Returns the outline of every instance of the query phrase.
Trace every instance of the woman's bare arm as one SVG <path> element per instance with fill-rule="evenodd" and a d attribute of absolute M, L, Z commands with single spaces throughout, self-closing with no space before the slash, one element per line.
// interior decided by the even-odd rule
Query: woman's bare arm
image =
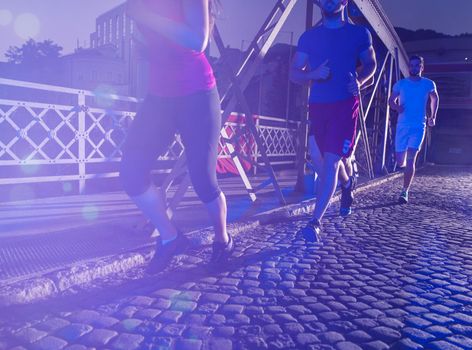
<path fill-rule="evenodd" d="M 185 20 L 183 24 L 151 12 L 142 0 L 128 0 L 127 5 L 127 13 L 131 18 L 140 24 L 158 33 L 172 41 L 182 46 L 199 52 L 203 52 L 208 44 L 210 28 L 209 11 L 209 0 L 183 0 L 184 14 Z"/>

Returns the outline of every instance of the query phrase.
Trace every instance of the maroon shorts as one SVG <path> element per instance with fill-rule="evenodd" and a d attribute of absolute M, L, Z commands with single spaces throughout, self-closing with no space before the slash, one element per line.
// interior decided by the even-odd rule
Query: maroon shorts
<path fill-rule="evenodd" d="M 359 113 L 359 101 L 356 96 L 347 100 L 332 102 L 334 103 L 311 103 L 309 107 L 309 116 L 310 124 L 309 135 L 313 135 L 322 155 L 327 152 L 344 157 L 350 157 L 355 142 L 357 121 Z"/>

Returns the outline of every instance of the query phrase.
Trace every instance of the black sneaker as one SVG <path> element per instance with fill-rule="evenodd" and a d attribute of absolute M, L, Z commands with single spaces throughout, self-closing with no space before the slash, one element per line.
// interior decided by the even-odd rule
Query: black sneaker
<path fill-rule="evenodd" d="M 408 198 L 408 192 L 404 190 L 403 189 L 398 199 L 399 204 L 407 204 L 409 199 Z"/>
<path fill-rule="evenodd" d="M 301 229 L 300 231 L 304 239 L 309 242 L 320 242 L 321 240 L 321 225 L 318 219 L 313 219 L 308 222 L 306 226 Z"/>
<path fill-rule="evenodd" d="M 163 270 L 167 267 L 173 256 L 182 253 L 187 247 L 189 242 L 182 234 L 178 234 L 174 240 L 164 245 L 163 246 L 161 238 L 157 240 L 155 253 L 153 257 L 147 267 L 145 272 L 152 274 L 157 273 Z"/>
<path fill-rule="evenodd" d="M 211 264 L 218 264 L 226 261 L 231 255 L 234 250 L 235 246 L 235 244 L 232 236 L 228 233 L 229 241 L 226 243 L 214 241 L 213 244 L 213 248 L 211 260 L 210 259 Z"/>
<path fill-rule="evenodd" d="M 341 186 L 341 191 L 342 191 L 341 195 L 340 206 L 340 215 L 342 216 L 346 216 L 351 215 L 352 211 L 351 207 L 354 200 L 353 190 L 354 190 L 357 181 L 354 176 L 350 176 L 350 182 L 349 187 L 345 188 L 346 187 Z"/>

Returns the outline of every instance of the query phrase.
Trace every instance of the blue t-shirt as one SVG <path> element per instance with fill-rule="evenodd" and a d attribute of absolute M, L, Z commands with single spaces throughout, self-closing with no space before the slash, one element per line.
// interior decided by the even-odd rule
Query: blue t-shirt
<path fill-rule="evenodd" d="M 364 27 L 347 23 L 345 23 L 342 27 L 334 29 L 328 28 L 322 25 L 310 29 L 301 35 L 298 44 L 298 51 L 309 55 L 309 69 L 315 69 L 328 59 L 329 61 L 327 65 L 330 69 L 330 76 L 325 80 L 314 81 L 312 84 L 309 101 L 311 103 L 326 103 L 344 100 L 351 98 L 352 94 L 348 91 L 348 85 L 350 78 L 349 73 L 352 73 L 355 77 L 356 67 L 360 53 L 368 49 L 372 44 L 372 38 L 370 32 Z"/>

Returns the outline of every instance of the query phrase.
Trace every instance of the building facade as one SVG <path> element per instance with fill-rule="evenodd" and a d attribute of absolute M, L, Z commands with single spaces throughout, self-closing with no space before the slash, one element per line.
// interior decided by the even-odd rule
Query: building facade
<path fill-rule="evenodd" d="M 123 3 L 97 17 L 95 32 L 91 33 L 90 38 L 90 49 L 98 49 L 109 46 L 115 49 L 117 58 L 121 59 L 125 64 L 125 73 L 128 86 L 128 94 L 134 96 L 143 97 L 146 91 L 147 85 L 147 76 L 148 66 L 146 56 L 145 48 L 139 33 L 136 29 L 133 21 L 126 14 L 125 8 L 125 3 Z"/>

